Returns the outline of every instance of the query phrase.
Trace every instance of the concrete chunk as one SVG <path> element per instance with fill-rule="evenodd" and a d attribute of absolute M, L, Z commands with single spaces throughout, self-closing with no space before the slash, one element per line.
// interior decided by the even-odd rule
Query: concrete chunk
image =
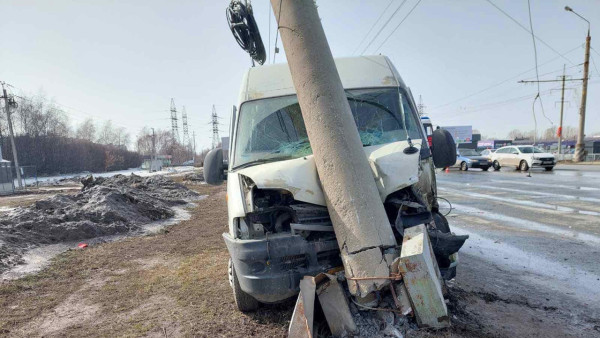
<path fill-rule="evenodd" d="M 442 293 L 442 283 L 439 271 L 431 245 L 427 231 L 424 225 L 420 225 L 406 229 L 403 241 L 400 258 L 395 261 L 392 270 L 397 269 L 402 275 L 408 294 L 413 305 L 418 325 L 422 327 L 442 328 L 450 325 L 447 308 Z"/>
<path fill-rule="evenodd" d="M 338 337 L 347 336 L 357 330 L 355 323 L 349 308 L 347 298 L 341 285 L 337 282 L 337 278 L 332 275 L 321 274 L 314 278 L 317 279 L 322 279 L 323 281 L 316 290 L 320 304 L 331 332 L 334 337 Z"/>
<path fill-rule="evenodd" d="M 389 283 L 389 279 L 373 280 L 352 280 L 349 278 L 355 278 L 389 276 L 390 272 L 389 266 L 379 248 L 375 248 L 348 255 L 342 255 L 343 264 L 346 268 L 346 276 L 348 279 L 348 285 L 350 293 L 358 297 L 362 298 L 371 292 L 379 290 Z M 358 270 L 356 267 L 362 267 Z"/>

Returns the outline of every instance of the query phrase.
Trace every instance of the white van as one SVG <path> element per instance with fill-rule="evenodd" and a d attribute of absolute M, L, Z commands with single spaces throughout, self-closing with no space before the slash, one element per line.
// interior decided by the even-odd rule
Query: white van
<path fill-rule="evenodd" d="M 208 184 L 219 184 L 226 178 L 227 185 L 229 232 L 222 234 L 230 254 L 229 275 L 238 308 L 244 312 L 256 309 L 259 303 L 272 303 L 284 300 L 297 294 L 300 279 L 306 275 L 314 275 L 342 265 L 338 245 L 329 216 L 300 108 L 287 63 L 249 68 L 243 79 L 238 108 L 232 115 L 231 138 L 228 167 L 224 172 L 221 149 L 214 150 L 205 158 L 204 175 Z M 455 146 L 450 135 L 440 131 L 437 144 L 435 134 L 433 143 L 440 150 L 433 154 L 427 143 L 425 133 L 416 111 L 412 95 L 387 57 L 383 56 L 336 58 L 336 65 L 376 183 L 391 224 L 400 244 L 404 228 L 426 223 L 434 230 L 449 233 L 448 223 L 438 210 L 433 156 L 437 167 L 455 163 Z M 437 259 L 443 275 L 451 279 L 456 272 L 448 254 Z"/>

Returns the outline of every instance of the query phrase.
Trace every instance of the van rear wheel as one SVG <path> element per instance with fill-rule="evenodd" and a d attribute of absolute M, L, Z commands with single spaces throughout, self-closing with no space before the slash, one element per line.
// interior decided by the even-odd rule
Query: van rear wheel
<path fill-rule="evenodd" d="M 237 307 L 240 311 L 245 312 L 252 312 L 256 311 L 259 307 L 260 303 L 255 299 L 251 296 L 242 290 L 240 286 L 235 269 L 230 258 L 229 263 L 229 274 L 230 282 L 232 285 L 234 298 Z"/>

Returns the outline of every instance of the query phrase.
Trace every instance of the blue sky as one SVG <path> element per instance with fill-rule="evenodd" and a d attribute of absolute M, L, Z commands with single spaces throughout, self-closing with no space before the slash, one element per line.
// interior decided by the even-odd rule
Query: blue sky
<path fill-rule="evenodd" d="M 125 127 L 134 135 L 144 126 L 170 129 L 168 107 L 173 96 L 179 109 L 185 104 L 189 117 L 190 131 L 195 131 L 198 147 L 209 147 L 212 134 L 209 127 L 211 107 L 215 104 L 224 124 L 221 128 L 226 134 L 230 108 L 236 101 L 242 75 L 250 65 L 249 57 L 236 45 L 227 25 L 224 14 L 228 1 L 169 1 L 147 0 L 118 1 L 96 0 L 86 1 L 0 0 L 3 13 L 0 30 L 5 35 L 0 44 L 0 79 L 17 87 L 16 93 L 34 94 L 41 91 L 63 105 L 75 124 L 90 116 L 99 121 L 110 119 L 114 124 Z M 537 88 L 533 85 L 518 84 L 518 79 L 535 79 L 533 47 L 530 35 L 485 0 L 444 1 L 440 0 L 423 0 L 401 26 L 392 34 L 393 30 L 419 0 L 408 0 L 364 53 L 389 55 L 418 101 L 420 94 L 435 125 L 472 125 L 487 135 L 502 138 L 512 129 L 533 130 L 532 104 Z M 569 1 L 532 0 L 532 19 L 536 35 L 555 50 L 565 54 L 567 61 L 542 43 L 537 42 L 540 79 L 555 79 L 562 71 L 563 64 L 567 64 L 567 74 L 575 78 L 581 78 L 586 28 L 585 22 L 562 8 L 568 4 L 592 22 L 592 48 L 600 38 L 600 3 L 596 1 L 573 0 Z M 317 1 L 324 28 L 334 56 L 359 55 L 381 26 L 403 1 L 395 0 L 363 44 L 358 46 L 390 1 Z M 587 132 L 600 132 L 600 75 L 596 70 L 600 65 L 600 54 L 592 50 L 591 76 L 588 95 Z M 271 33 L 271 51 L 275 40 L 276 23 L 267 0 L 254 0 L 252 4 L 266 47 Z M 558 121 L 560 93 L 558 83 L 541 84 L 542 98 L 546 115 L 556 125 Z M 566 97 L 570 102 L 565 111 L 565 125 L 577 126 L 581 82 L 570 82 Z M 528 28 L 527 0 L 490 0 Z M 542 116 L 540 106 L 536 105 L 538 129 L 542 130 L 552 125 Z M 285 54 L 277 55 L 277 62 L 285 62 Z"/>

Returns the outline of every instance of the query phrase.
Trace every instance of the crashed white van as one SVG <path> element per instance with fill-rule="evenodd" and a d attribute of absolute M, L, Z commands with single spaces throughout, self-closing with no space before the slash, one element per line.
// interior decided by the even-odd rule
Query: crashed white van
<path fill-rule="evenodd" d="M 207 183 L 220 184 L 224 178 L 227 182 L 229 232 L 222 234 L 230 254 L 229 275 L 238 308 L 243 311 L 255 310 L 259 304 L 279 302 L 297 294 L 300 279 L 305 275 L 314 275 L 342 265 L 339 249 L 330 219 L 295 91 L 287 63 L 249 68 L 243 79 L 237 108 L 232 117 L 228 168 L 224 168 L 222 152 L 217 149 L 208 154 L 204 166 L 204 175 Z M 411 94 L 388 58 L 384 56 L 336 58 L 336 65 L 377 186 L 391 224 L 400 244 L 404 228 L 424 224 L 441 233 L 449 233 L 448 223 L 438 210 L 434 165 L 441 167 L 455 162 L 455 148 L 451 137 L 442 131 L 433 137 L 434 154 L 429 146 Z M 450 279 L 454 276 L 453 251 L 437 257 L 443 275 Z"/>

